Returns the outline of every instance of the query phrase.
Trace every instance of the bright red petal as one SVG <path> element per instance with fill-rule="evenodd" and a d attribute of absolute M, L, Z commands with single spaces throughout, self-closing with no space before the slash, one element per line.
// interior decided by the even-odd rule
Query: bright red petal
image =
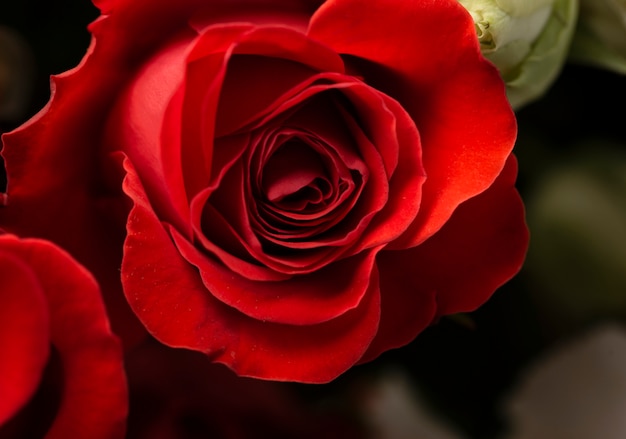
<path fill-rule="evenodd" d="M 456 0 L 410 1 L 395 2 L 392 8 L 386 0 L 370 0 L 365 8 L 361 0 L 328 0 L 311 19 L 309 35 L 325 43 L 340 53 L 351 56 L 346 58 L 367 83 L 397 99 L 414 119 L 422 140 L 424 167 L 427 175 L 420 212 L 414 224 L 397 242 L 397 248 L 419 244 L 438 230 L 447 220 L 458 205 L 488 188 L 500 172 L 513 147 L 516 135 L 516 120 L 506 98 L 504 86 L 497 70 L 481 56 L 472 19 L 466 11 Z"/>
<path fill-rule="evenodd" d="M 423 278 L 426 283 L 430 283 L 437 292 L 438 315 L 473 311 L 485 302 L 495 290 L 513 277 L 521 269 L 528 246 L 529 234 L 524 218 L 524 209 L 522 201 L 514 186 L 517 173 L 517 163 L 514 156 L 510 156 L 502 173 L 488 190 L 462 204 L 454 213 L 450 221 L 436 235 L 414 250 L 420 253 L 418 259 L 423 267 Z"/>
<path fill-rule="evenodd" d="M 516 159 L 512 155 L 503 172 L 488 190 L 462 204 L 442 229 L 420 246 L 406 250 L 380 252 L 377 261 L 381 276 L 382 312 L 380 330 L 366 358 L 374 358 L 384 350 L 408 343 L 438 315 L 473 311 L 487 300 L 495 290 L 511 278 L 520 270 L 528 246 L 528 232 L 524 219 L 523 205 L 514 185 L 517 169 Z"/>

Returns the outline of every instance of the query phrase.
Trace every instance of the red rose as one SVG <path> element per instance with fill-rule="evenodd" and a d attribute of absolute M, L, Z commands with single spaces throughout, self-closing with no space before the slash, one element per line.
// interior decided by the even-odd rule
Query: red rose
<path fill-rule="evenodd" d="M 12 235 L 0 235 L 0 350 L 0 437 L 7 439 L 33 437 L 60 438 L 92 438 L 111 439 L 124 437 L 127 408 L 127 390 L 122 361 L 122 351 L 118 338 L 111 333 L 98 287 L 92 276 L 64 252 L 49 242 L 36 239 L 19 239 Z"/>
<path fill-rule="evenodd" d="M 511 155 L 517 127 L 497 71 L 481 57 L 471 17 L 455 0 L 392 2 L 385 0 L 286 1 L 112 0 L 96 2 L 103 14 L 90 28 L 95 40 L 83 62 L 75 70 L 56 78 L 52 101 L 32 122 L 5 138 L 10 201 L 0 222 L 59 241 L 97 273 L 112 273 L 116 249 L 112 222 L 101 217 L 124 211 L 116 192 L 118 162 L 123 162 L 125 193 L 132 202 L 123 249 L 122 282 L 128 303 L 149 332 L 166 345 L 199 350 L 244 376 L 323 383 L 388 349 L 404 345 L 440 315 L 473 310 L 519 270 L 528 244 L 522 205 L 514 186 L 517 165 Z"/>

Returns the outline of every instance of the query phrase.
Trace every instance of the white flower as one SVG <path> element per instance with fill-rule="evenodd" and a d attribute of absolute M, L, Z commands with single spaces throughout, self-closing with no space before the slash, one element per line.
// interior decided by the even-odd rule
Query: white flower
<path fill-rule="evenodd" d="M 575 27 L 578 9 L 578 0 L 459 0 L 473 18 L 482 53 L 498 68 L 507 86 L 507 93 L 513 107 L 518 108 L 538 98 L 549 88 L 560 72 L 565 61 Z"/>

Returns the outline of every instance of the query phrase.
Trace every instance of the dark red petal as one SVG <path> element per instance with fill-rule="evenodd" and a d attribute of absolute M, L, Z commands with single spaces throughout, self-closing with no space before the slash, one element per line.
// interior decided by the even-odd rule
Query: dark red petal
<path fill-rule="evenodd" d="M 359 152 L 358 164 L 347 152 L 345 135 L 339 136 L 339 130 L 329 131 L 324 124 L 316 123 L 312 116 L 307 123 L 297 122 L 302 129 L 310 128 L 332 147 L 334 146 L 346 162 L 354 164 L 353 169 L 360 169 L 363 176 L 369 171 L 369 179 L 352 213 L 361 223 L 345 232 L 363 236 L 352 252 L 389 242 L 401 235 L 414 220 L 421 203 L 421 188 L 426 177 L 422 166 L 420 137 L 411 118 L 396 101 L 361 82 L 342 75 L 326 74 L 317 77 L 338 82 L 324 85 L 311 84 L 299 94 L 308 98 L 314 93 L 328 90 L 342 92 L 356 108 L 355 115 L 363 126 L 357 126 L 354 120 L 345 113 L 343 121 L 355 144 L 350 146 Z M 332 233 L 323 240 L 330 244 L 344 244 Z M 364 171 L 361 161 L 367 163 L 368 169 Z M 373 224 L 366 228 L 373 216 Z M 333 114 L 330 109 L 324 114 Z M 316 243 L 312 240 L 303 244 Z M 293 119 L 297 121 L 297 112 Z"/>
<path fill-rule="evenodd" d="M 324 163 L 313 149 L 301 143 L 290 146 L 285 146 L 277 150 L 265 164 L 260 188 L 267 198 L 267 201 L 276 204 L 280 203 L 283 199 L 292 195 L 313 184 L 316 178 L 325 179 L 325 172 Z M 323 193 L 317 193 L 314 202 L 318 203 L 322 201 Z M 304 210 L 303 206 L 298 205 L 294 210 L 299 211 Z"/>
<path fill-rule="evenodd" d="M 175 114 L 181 118 L 181 165 L 184 170 L 185 185 L 189 199 L 193 198 L 198 192 L 209 185 L 214 167 L 213 160 L 217 109 L 228 60 L 232 54 L 233 46 L 253 28 L 250 24 L 236 23 L 212 27 L 199 36 L 188 56 L 184 82 L 184 93 L 181 112 Z"/>
<path fill-rule="evenodd" d="M 416 336 L 429 326 L 435 317 L 437 308 L 435 291 L 424 291 L 417 288 L 411 288 L 416 282 L 406 281 L 406 277 L 399 277 L 387 276 L 385 280 L 381 280 L 381 319 L 378 332 L 371 344 L 359 363 L 365 363 L 373 360 L 386 351 L 404 346 L 414 340 Z M 403 268 L 410 270 L 415 268 L 404 259 L 397 258 L 388 265 L 399 262 L 403 263 Z M 378 264 L 383 269 L 387 269 L 387 263 L 384 261 Z"/>
<path fill-rule="evenodd" d="M 15 254 L 36 273 L 38 284 L 45 293 L 50 317 L 50 341 L 59 353 L 63 367 L 63 383 L 62 400 L 55 419 L 46 437 L 50 439 L 65 439 L 71 437 L 83 437 L 107 439 L 124 437 L 128 405 L 126 380 L 123 368 L 122 351 L 118 338 L 111 332 L 98 286 L 91 274 L 78 264 L 66 253 L 47 241 L 32 239 L 19 240 L 14 237 L 3 238 L 2 248 Z"/>
<path fill-rule="evenodd" d="M 250 200 L 252 215 L 251 219 L 259 236 L 284 248 L 301 249 L 319 248 L 328 244 L 337 245 L 334 238 L 325 233 L 346 217 L 358 198 L 367 169 L 359 158 L 351 163 L 348 157 L 357 155 L 335 141 L 324 139 L 325 135 L 314 129 L 309 127 L 296 130 L 286 129 L 279 134 L 289 139 L 264 163 L 248 167 L 259 168 L 258 173 L 250 176 L 254 200 Z M 325 108 L 321 110 L 329 114 L 333 108 Z M 290 262 L 287 258 L 281 258 L 287 266 Z M 292 125 L 293 121 L 289 120 L 288 124 Z"/>
<path fill-rule="evenodd" d="M 441 230 L 418 247 L 405 250 L 379 252 L 377 263 L 381 275 L 382 313 L 380 330 L 366 358 L 373 358 L 390 347 L 402 346 L 410 341 L 437 315 L 473 311 L 487 300 L 495 290 L 507 281 L 520 270 L 528 246 L 528 233 L 524 218 L 523 204 L 514 186 L 517 169 L 516 160 L 512 155 L 500 176 L 488 190 L 460 205 L 451 218 Z"/>
<path fill-rule="evenodd" d="M 6 207 L 0 208 L 0 223 L 6 231 L 22 236 L 33 236 L 53 241 L 69 252 L 99 279 L 114 330 L 123 337 L 126 345 L 130 346 L 144 336 L 145 332 L 129 308 L 121 292 L 118 269 L 124 232 L 125 201 L 119 187 L 117 164 L 112 162 L 100 143 L 103 123 L 108 109 L 124 79 L 126 69 L 118 68 L 120 61 L 113 56 L 123 55 L 98 38 L 98 45 L 93 42 L 81 64 L 74 69 L 52 78 L 52 97 L 48 105 L 29 121 L 11 133 L 4 134 L 2 155 L 5 159 L 8 178 L 8 201 Z"/>
<path fill-rule="evenodd" d="M 276 25 L 293 28 L 305 32 L 310 16 L 324 0 L 272 0 L 260 2 L 256 0 L 238 0 L 232 1 L 222 0 L 212 3 L 210 8 L 206 8 L 202 17 L 193 20 L 199 26 L 222 22 L 250 22 L 259 25 Z"/>
<path fill-rule="evenodd" d="M 100 9 L 103 15 L 117 15 L 119 20 L 119 38 L 117 44 L 134 43 L 124 38 L 132 38 L 133 33 L 140 40 L 137 44 L 143 43 L 147 40 L 157 40 L 169 31 L 173 27 L 179 25 L 190 17 L 194 17 L 194 21 L 198 27 L 227 22 L 246 22 L 260 24 L 279 24 L 304 30 L 308 24 L 308 19 L 323 0 L 265 0 L 261 3 L 257 0 L 213 0 L 209 2 L 205 0 L 181 0 L 174 2 L 170 0 L 94 0 L 94 4 Z"/>
<path fill-rule="evenodd" d="M 48 312 L 45 294 L 37 280 L 37 276 L 29 266 L 5 249 L 5 241 L 14 239 L 7 235 L 0 237 L 0 323 L 0 355 L 3 359 L 0 364 L 0 427 L 12 417 L 32 396 L 38 386 L 49 355 L 49 343 L 50 337 Z"/>
<path fill-rule="evenodd" d="M 252 279 L 264 280 L 283 278 L 288 274 L 310 272 L 324 265 L 331 252 L 336 253 L 340 250 L 328 247 L 320 250 L 305 250 L 294 252 L 286 257 L 268 254 L 259 239 L 269 237 L 264 231 L 254 230 L 254 215 L 261 202 L 261 195 L 252 194 L 246 183 L 251 168 L 263 168 L 262 163 L 247 164 L 240 161 L 235 164 L 227 163 L 229 171 L 220 173 L 220 180 L 213 183 L 220 185 L 212 195 L 208 189 L 200 193 L 192 200 L 191 207 L 192 220 L 198 241 L 207 249 L 216 255 L 227 265 L 236 272 Z M 343 145 L 334 145 L 341 153 L 342 158 L 363 172 L 368 171 L 359 159 Z M 241 140 L 251 143 L 255 140 L 246 138 L 225 144 L 239 151 Z M 316 248 L 321 245 L 312 239 L 302 243 Z M 224 142 L 220 142 L 218 150 L 224 146 Z M 256 260 L 260 265 L 250 264 Z M 256 201 L 252 197 L 260 197 Z M 274 274 L 267 271 L 275 270 Z M 263 149 L 257 145 L 257 149 Z"/>
<path fill-rule="evenodd" d="M 197 229 L 195 239 L 199 245 L 215 256 L 235 273 L 249 279 L 269 281 L 290 278 L 290 274 L 276 271 L 269 267 L 260 264 L 249 256 L 249 246 L 244 238 L 238 234 L 231 223 L 224 217 L 222 213 L 209 205 L 205 205 L 207 192 L 198 195 L 192 202 L 192 213 L 197 224 L 201 222 L 201 217 L 196 218 L 195 215 L 204 215 L 210 219 L 210 224 Z M 254 240 L 254 244 L 260 247 L 258 241 Z M 196 208 L 196 204 L 201 206 Z"/>
<path fill-rule="evenodd" d="M 280 27 L 274 28 L 260 28 L 252 30 L 238 41 L 233 49 L 233 55 L 228 62 L 228 69 L 221 93 L 216 136 L 221 136 L 234 132 L 251 121 L 258 119 L 261 114 L 267 113 L 269 108 L 276 105 L 277 98 L 289 91 L 319 72 L 332 72 L 343 73 L 344 69 L 343 61 L 337 54 L 300 33 Z"/>
<path fill-rule="evenodd" d="M 122 279 L 129 303 L 150 332 L 161 342 L 174 347 L 184 347 L 205 352 L 215 361 L 226 364 L 240 375 L 283 381 L 294 381 L 320 383 L 332 380 L 356 363 L 368 347 L 377 330 L 380 310 L 377 269 L 373 269 L 368 289 L 358 307 L 331 321 L 317 325 L 297 326 L 270 323 L 252 319 L 221 303 L 211 295 L 203 284 L 196 268 L 183 259 L 163 226 L 154 215 L 131 165 L 126 162 L 128 173 L 123 187 L 136 204 L 129 217 L 128 231 L 122 268 Z"/>
<path fill-rule="evenodd" d="M 211 175 L 214 138 L 232 132 L 256 117 L 258 112 L 266 112 L 275 99 L 281 94 L 280 90 L 286 90 L 316 70 L 343 71 L 343 62 L 337 55 L 325 47 L 306 38 L 303 34 L 284 27 L 254 27 L 250 24 L 232 23 L 212 26 L 203 31 L 189 54 L 185 83 L 186 90 L 183 109 L 182 144 L 182 165 L 185 170 L 188 195 L 192 197 L 209 184 L 208 180 Z M 269 76 L 267 70 L 262 68 L 266 63 L 275 74 Z M 255 68 L 244 68 L 249 62 L 252 56 Z M 289 72 L 284 70 L 289 66 Z"/>
<path fill-rule="evenodd" d="M 312 95 L 304 106 L 284 122 L 289 125 L 312 134 L 320 145 L 317 149 L 320 157 L 327 157 L 328 164 L 339 174 L 336 182 L 331 183 L 337 187 L 343 181 L 346 190 L 323 216 L 326 223 L 323 231 L 297 243 L 292 243 L 293 247 L 305 248 L 310 247 L 333 246 L 337 249 L 333 253 L 340 253 L 360 236 L 374 214 L 382 208 L 387 200 L 388 186 L 384 160 L 373 139 L 368 137 L 356 120 L 358 116 L 344 106 L 362 107 L 371 104 L 357 99 L 348 103 L 345 98 L 354 95 L 358 96 L 364 87 L 362 83 L 349 76 L 337 75 L 319 75 L 320 80 L 323 76 L 336 83 L 311 85 L 302 95 L 314 92 L 320 95 Z M 389 147 L 392 156 L 397 152 L 390 140 Z M 377 113 L 382 109 L 376 106 L 372 110 Z M 378 114 L 383 120 L 387 114 Z M 335 187 L 334 191 L 338 192 L 339 188 Z"/>
<path fill-rule="evenodd" d="M 355 67 L 368 83 L 398 100 L 415 121 L 422 140 L 424 166 L 428 178 L 423 187 L 423 200 L 416 221 L 397 243 L 398 248 L 417 244 L 433 234 L 444 224 L 458 205 L 488 188 L 500 172 L 513 147 L 516 135 L 515 118 L 506 98 L 504 86 L 497 70 L 481 56 L 472 20 L 466 10 L 455 0 L 415 1 L 398 2 L 391 8 L 386 0 L 371 0 L 364 8 L 360 0 L 328 0 L 311 19 L 309 35 L 325 43 L 340 53 L 357 57 Z"/>

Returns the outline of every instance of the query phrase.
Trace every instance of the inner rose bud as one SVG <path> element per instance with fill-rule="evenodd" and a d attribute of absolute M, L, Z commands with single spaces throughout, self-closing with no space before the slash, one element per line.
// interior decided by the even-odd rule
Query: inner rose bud
<path fill-rule="evenodd" d="M 422 167 L 417 133 L 408 143 L 397 133 L 399 119 L 411 120 L 400 106 L 388 104 L 389 98 L 352 76 L 337 72 L 317 72 L 306 64 L 284 59 L 239 54 L 228 60 L 218 104 L 215 130 L 221 134 L 203 147 L 203 156 L 212 150 L 211 165 L 211 182 L 192 199 L 191 208 L 196 242 L 235 271 L 249 278 L 250 265 L 289 275 L 312 272 L 370 246 L 360 242 L 373 219 L 384 210 L 390 200 L 390 182 L 399 166 L 399 156 L 409 150 L 406 163 L 401 163 L 402 173 L 410 167 L 419 174 Z M 250 86 L 250 103 L 239 112 L 229 106 Z M 416 184 L 411 207 L 403 222 L 408 226 L 419 201 L 419 188 Z M 204 61 L 199 59 L 190 72 L 199 77 L 198 68 Z M 206 102 L 193 96 L 190 102 Z M 291 75 L 282 80 L 285 71 Z M 203 107 L 194 110 L 202 113 Z M 235 79 L 238 86 L 231 85 Z"/>
<path fill-rule="evenodd" d="M 271 204 L 275 204 L 282 210 L 289 212 L 298 212 L 306 208 L 310 205 L 317 206 L 329 196 L 328 191 L 331 187 L 323 164 L 315 153 L 302 139 L 297 137 L 288 139 L 285 143 L 279 145 L 271 152 L 261 178 L 261 192 Z M 286 205 L 280 206 L 282 201 L 286 201 Z M 319 187 L 325 184 L 325 189 Z"/>
<path fill-rule="evenodd" d="M 261 182 L 253 187 L 253 195 L 258 199 L 257 206 L 260 210 L 260 217 L 266 221 L 267 231 L 276 230 L 275 237 L 283 235 L 287 239 L 309 238 L 313 232 L 302 233 L 302 227 L 323 225 L 320 231 L 328 228 L 328 214 L 350 195 L 355 185 L 348 170 L 339 163 L 335 163 L 332 158 L 319 155 L 316 150 L 299 138 L 293 138 L 281 145 L 271 155 L 262 171 Z M 342 172 L 347 170 L 349 175 L 341 175 L 337 167 L 341 167 Z M 323 158 L 327 159 L 325 164 Z"/>

